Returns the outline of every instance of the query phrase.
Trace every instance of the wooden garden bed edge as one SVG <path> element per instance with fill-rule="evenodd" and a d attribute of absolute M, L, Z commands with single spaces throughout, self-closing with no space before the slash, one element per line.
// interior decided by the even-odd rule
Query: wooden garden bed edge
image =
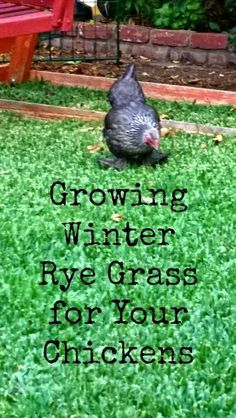
<path fill-rule="evenodd" d="M 103 122 L 106 113 L 104 112 L 83 109 L 49 105 L 43 104 L 39 104 L 28 102 L 9 100 L 0 99 L 0 110 L 5 111 L 11 111 L 19 115 L 42 119 L 68 119 L 90 121 Z M 231 128 L 218 126 L 208 125 L 172 120 L 161 120 L 161 126 L 177 130 L 181 130 L 190 133 L 210 134 L 214 135 L 219 134 L 227 136 L 236 136 L 236 128 Z"/>
<path fill-rule="evenodd" d="M 236 107 L 236 92 L 210 89 L 186 86 L 173 85 L 147 82 L 141 82 L 142 87 L 146 96 L 150 98 L 172 101 L 186 101 L 192 103 L 219 105 L 221 104 Z M 114 81 L 115 79 L 103 77 L 96 77 L 83 75 L 44 71 L 31 70 L 30 75 L 30 80 L 39 79 L 48 81 L 55 85 L 76 86 L 84 87 L 101 90 L 108 90 Z"/>

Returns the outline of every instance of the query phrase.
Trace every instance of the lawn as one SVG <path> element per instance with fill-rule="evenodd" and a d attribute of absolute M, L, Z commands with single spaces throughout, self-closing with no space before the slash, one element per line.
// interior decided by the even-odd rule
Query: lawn
<path fill-rule="evenodd" d="M 217 147 L 211 137 L 178 133 L 163 140 L 162 149 L 169 152 L 171 156 L 167 164 L 156 168 L 131 166 L 123 173 L 101 169 L 96 159 L 105 151 L 90 153 L 87 147 L 101 142 L 101 125 L 67 121 L 44 121 L 25 119 L 3 112 L 0 116 L 1 179 L 0 186 L 1 251 L 2 257 L 0 281 L 1 310 L 0 389 L 0 416 L 10 418 L 131 418 L 232 418 L 236 416 L 236 375 L 235 356 L 236 352 L 235 277 L 235 234 L 233 228 L 236 170 L 236 138 L 225 138 Z M 181 346 L 190 346 L 194 349 L 192 364 L 170 364 L 166 355 L 166 364 L 157 363 L 147 364 L 139 360 L 136 364 L 104 364 L 64 364 L 60 361 L 50 365 L 43 357 L 43 348 L 46 340 L 68 341 L 71 346 L 84 347 L 91 340 L 97 356 L 104 346 L 119 347 L 119 341 L 124 340 L 127 346 L 150 347 L 171 346 L 176 350 Z M 170 206 L 132 206 L 133 196 L 128 197 L 127 204 L 114 207 L 108 198 L 102 206 L 92 205 L 87 196 L 81 196 L 81 206 L 72 206 L 69 193 L 67 206 L 52 205 L 49 194 L 50 185 L 57 180 L 64 182 L 67 188 L 83 188 L 89 191 L 98 188 L 104 190 L 122 188 L 133 189 L 138 181 L 143 195 L 148 203 L 149 189 L 164 189 L 169 197 L 174 189 L 188 189 L 184 201 L 189 206 L 185 212 L 173 212 Z M 149 228 L 171 227 L 177 232 L 169 240 L 168 246 L 138 244 L 132 248 L 123 243 L 119 246 L 84 246 L 86 232 L 78 245 L 66 245 L 62 222 L 81 221 L 85 228 L 92 221 L 99 237 L 103 228 L 117 228 L 120 232 L 127 222 L 138 230 Z M 180 325 L 153 324 L 150 320 L 140 325 L 130 321 L 126 324 L 114 324 L 115 311 L 111 299 L 129 299 L 132 307 L 186 307 L 188 311 Z M 41 260 L 53 260 L 59 268 L 93 268 L 96 273 L 95 283 L 89 286 L 75 278 L 67 292 L 48 279 L 48 285 L 41 286 Z M 74 105 L 80 101 L 86 104 L 86 94 L 79 96 L 79 90 L 51 88 L 49 95 L 26 86 L 17 88 L 1 87 L 1 97 L 43 101 L 42 97 L 49 97 L 50 103 Z M 51 307 L 58 298 L 64 300 L 69 308 L 100 307 L 102 311 L 93 325 L 81 322 L 71 326 L 60 311 L 61 325 L 48 325 L 52 315 Z M 139 276 L 139 285 L 114 285 L 107 279 L 107 265 L 114 259 L 124 262 L 125 267 L 143 268 L 145 273 Z M 200 122 L 215 122 L 227 126 L 235 126 L 232 108 L 197 107 L 193 105 L 192 120 L 199 114 Z M 180 269 L 181 282 L 177 286 L 147 285 L 148 268 L 159 268 L 164 278 L 167 268 Z M 163 103 L 160 111 L 177 118 L 178 108 L 181 120 L 191 107 Z M 183 269 L 188 267 L 197 268 L 197 283 L 193 286 L 183 286 Z M 94 108 L 106 109 L 103 93 L 89 93 L 88 102 Z M 58 273 L 59 284 L 65 284 L 62 274 Z M 120 214 L 119 223 L 114 220 L 114 214 Z M 95 95 L 98 99 L 97 105 L 92 105 Z"/>
<path fill-rule="evenodd" d="M 5 99 L 28 101 L 38 103 L 42 103 L 54 105 L 74 107 L 84 107 L 93 110 L 99 110 L 106 111 L 110 108 L 106 99 L 107 93 L 99 90 L 95 91 L 80 87 L 72 87 L 54 86 L 43 81 L 31 82 L 19 84 L 15 86 L 0 84 L 0 98 Z M 168 114 L 169 118 L 179 120 L 201 123 L 209 123 L 215 125 L 230 127 L 236 127 L 236 109 L 232 107 L 224 105 L 214 106 L 207 106 L 194 103 L 180 102 L 170 102 L 159 100 L 148 99 L 148 103 L 157 108 L 160 114 Z"/>

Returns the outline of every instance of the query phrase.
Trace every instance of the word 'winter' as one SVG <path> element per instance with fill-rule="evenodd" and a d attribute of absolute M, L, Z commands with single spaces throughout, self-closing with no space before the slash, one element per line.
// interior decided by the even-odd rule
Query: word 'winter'
<path fill-rule="evenodd" d="M 169 245 L 167 238 L 171 235 L 175 235 L 175 230 L 172 228 L 157 228 L 157 230 L 150 228 L 144 228 L 140 230 L 131 226 L 127 221 L 125 227 L 120 230 L 116 228 L 103 228 L 98 231 L 92 222 L 89 221 L 86 228 L 82 227 L 82 221 L 78 222 L 63 222 L 65 230 L 65 239 L 67 245 L 72 244 L 77 245 L 83 242 L 83 246 L 112 246 L 110 245 L 120 246 L 124 243 L 130 247 L 134 247 L 141 243 L 146 246 L 154 245 L 165 246 Z"/>

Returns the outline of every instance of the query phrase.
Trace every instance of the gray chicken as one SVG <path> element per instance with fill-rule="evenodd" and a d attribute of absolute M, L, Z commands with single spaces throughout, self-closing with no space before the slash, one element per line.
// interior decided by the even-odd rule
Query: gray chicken
<path fill-rule="evenodd" d="M 119 170 L 123 170 L 128 162 L 134 162 L 143 164 L 154 165 L 166 161 L 168 155 L 157 151 L 160 143 L 160 119 L 155 109 L 145 103 L 145 98 L 141 86 L 136 78 L 136 72 L 135 65 L 131 64 L 126 70 L 119 79 L 115 81 L 108 93 L 108 98 L 112 108 L 105 117 L 103 134 L 112 156 L 100 159 L 100 164 L 104 167 L 113 167 Z"/>

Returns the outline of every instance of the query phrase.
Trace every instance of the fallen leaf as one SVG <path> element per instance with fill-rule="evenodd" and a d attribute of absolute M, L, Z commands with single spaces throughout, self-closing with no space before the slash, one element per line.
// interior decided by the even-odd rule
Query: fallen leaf
<path fill-rule="evenodd" d="M 164 120 L 165 119 L 169 119 L 169 116 L 166 114 L 161 114 L 160 117 L 160 119 Z"/>
<path fill-rule="evenodd" d="M 186 81 L 189 83 L 194 83 L 197 82 L 202 80 L 198 78 L 194 78 Z"/>
<path fill-rule="evenodd" d="M 131 17 L 128 21 L 128 24 L 131 25 L 135 25 L 135 20 L 132 18 Z"/>
<path fill-rule="evenodd" d="M 221 134 L 217 134 L 219 135 L 215 135 L 217 136 L 213 138 L 214 143 L 217 145 L 221 142 L 223 141 L 223 136 Z"/>
<path fill-rule="evenodd" d="M 171 75 L 170 78 L 172 79 L 176 79 L 180 76 L 178 75 Z"/>
<path fill-rule="evenodd" d="M 174 135 L 175 133 L 175 131 L 171 128 L 164 127 L 162 128 L 161 129 L 161 137 L 165 137 L 169 135 Z"/>
<path fill-rule="evenodd" d="M 92 127 L 82 127 L 84 128 L 80 128 L 79 131 L 82 132 L 92 131 L 95 129 Z M 75 106 L 74 109 L 77 109 Z"/>
<path fill-rule="evenodd" d="M 152 203 L 153 201 L 154 200 L 150 197 L 143 197 L 143 201 L 148 204 Z"/>
<path fill-rule="evenodd" d="M 142 75 L 144 76 L 148 76 L 150 75 L 146 72 L 143 72 Z"/>
<path fill-rule="evenodd" d="M 68 65 L 78 65 L 78 62 L 76 61 L 66 61 L 65 64 Z"/>
<path fill-rule="evenodd" d="M 112 214 L 111 219 L 117 222 L 118 222 L 122 219 L 123 219 L 124 216 L 122 214 L 116 213 L 114 214 Z"/>
<path fill-rule="evenodd" d="M 179 64 L 181 62 L 178 60 L 172 60 L 172 63 L 175 64 Z"/>
<path fill-rule="evenodd" d="M 214 139 L 220 142 L 223 141 L 223 136 L 221 134 L 217 134 L 215 138 Z"/>
<path fill-rule="evenodd" d="M 169 69 L 176 68 L 176 65 L 172 65 L 174 64 L 165 66 L 165 68 Z"/>
<path fill-rule="evenodd" d="M 206 143 L 202 143 L 200 147 L 202 148 L 200 149 L 204 149 L 207 148 L 207 144 Z"/>
<path fill-rule="evenodd" d="M 93 144 L 95 145 L 91 145 L 87 146 L 87 150 L 91 153 L 95 153 L 103 149 L 103 145 L 101 144 Z"/>

